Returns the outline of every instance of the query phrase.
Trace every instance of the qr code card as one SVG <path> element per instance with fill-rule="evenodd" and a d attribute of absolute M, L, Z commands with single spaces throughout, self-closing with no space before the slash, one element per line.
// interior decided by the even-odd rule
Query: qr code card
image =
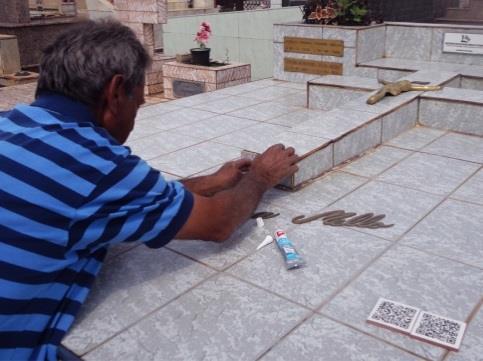
<path fill-rule="evenodd" d="M 376 304 L 376 305 L 368 317 L 367 322 L 402 332 L 408 334 L 410 334 L 415 323 L 420 310 L 414 307 L 382 298 L 381 297 Z"/>
<path fill-rule="evenodd" d="M 460 347 L 461 343 L 466 327 L 466 323 L 451 319 L 441 316 L 426 312 L 421 312 L 416 322 L 411 335 L 416 338 L 457 351 Z"/>

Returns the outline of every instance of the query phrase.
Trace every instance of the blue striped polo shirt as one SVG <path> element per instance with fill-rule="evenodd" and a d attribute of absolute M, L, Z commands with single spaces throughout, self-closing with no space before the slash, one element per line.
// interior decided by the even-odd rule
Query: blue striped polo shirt
<path fill-rule="evenodd" d="M 72 323 L 102 265 L 108 246 L 124 242 L 144 242 L 148 247 L 157 248 L 168 243 L 186 222 L 193 205 L 193 195 L 178 182 L 166 182 L 160 174 L 141 159 L 131 154 L 130 149 L 121 145 L 101 127 L 97 126 L 92 114 L 86 106 L 61 95 L 52 93 L 44 93 L 31 105 L 20 105 L 0 116 L 0 360 L 56 360 L 57 347 Z"/>

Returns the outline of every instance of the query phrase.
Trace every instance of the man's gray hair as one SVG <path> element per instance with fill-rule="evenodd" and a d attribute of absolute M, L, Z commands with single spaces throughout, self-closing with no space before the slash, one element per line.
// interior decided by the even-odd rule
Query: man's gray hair
<path fill-rule="evenodd" d="M 60 35 L 55 41 L 44 50 L 40 66 L 40 73 L 37 88 L 37 96 L 44 91 L 50 91 L 57 92 L 92 106 L 97 106 L 105 87 L 115 74 L 124 75 L 126 93 L 131 94 L 134 88 L 143 84 L 145 79 L 145 72 L 150 63 L 150 57 L 132 30 L 116 21 L 110 19 L 98 21 L 86 21 Z"/>

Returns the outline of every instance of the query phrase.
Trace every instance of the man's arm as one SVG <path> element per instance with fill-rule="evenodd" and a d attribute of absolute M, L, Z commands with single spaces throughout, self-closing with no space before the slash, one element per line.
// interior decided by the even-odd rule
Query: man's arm
<path fill-rule="evenodd" d="M 177 235 L 176 239 L 197 239 L 217 241 L 221 242 L 229 238 L 236 228 L 249 218 L 258 204 L 264 192 L 276 185 L 284 178 L 295 173 L 298 168 L 295 164 L 299 158 L 294 154 L 294 148 L 285 149 L 283 145 L 274 145 L 252 162 L 250 169 L 243 177 L 235 187 L 222 191 L 211 197 L 206 197 L 194 194 L 194 205 L 190 217 Z"/>
<path fill-rule="evenodd" d="M 244 173 L 246 173 L 249 169 L 251 164 L 251 160 L 245 159 L 241 159 L 235 161 L 227 162 L 219 169 L 215 173 L 210 175 L 190 178 L 187 178 L 180 181 L 189 191 L 198 195 L 209 197 L 221 191 L 234 187 L 242 178 Z"/>

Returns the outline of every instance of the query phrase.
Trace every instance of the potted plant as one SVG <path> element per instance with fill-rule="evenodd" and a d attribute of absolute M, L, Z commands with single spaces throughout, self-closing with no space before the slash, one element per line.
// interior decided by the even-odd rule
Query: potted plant
<path fill-rule="evenodd" d="M 197 65 L 201 65 L 208 66 L 210 57 L 210 48 L 207 48 L 206 45 L 211 35 L 211 25 L 207 22 L 202 22 L 194 40 L 199 44 L 199 47 L 190 49 L 192 57 L 192 63 Z"/>

